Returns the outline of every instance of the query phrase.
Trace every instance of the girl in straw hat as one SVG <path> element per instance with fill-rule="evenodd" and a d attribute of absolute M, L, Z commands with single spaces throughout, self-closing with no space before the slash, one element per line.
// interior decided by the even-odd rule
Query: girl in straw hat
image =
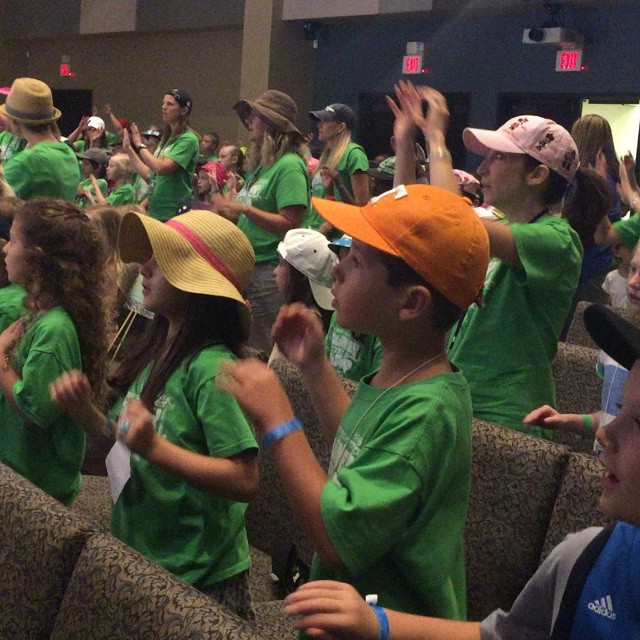
<path fill-rule="evenodd" d="M 112 380 L 126 395 L 116 429 L 92 403 L 89 380 L 78 371 L 63 376 L 52 385 L 51 394 L 89 433 L 111 435 L 115 430 L 117 441 L 107 459 L 113 494 L 112 533 L 126 543 L 246 618 L 253 617 L 247 572 L 250 565 L 244 521 L 245 504 L 258 488 L 257 445 L 252 431 L 235 401 L 213 384 L 221 364 L 239 356 L 250 327 L 250 314 L 242 295 L 254 267 L 254 253 L 246 237 L 234 224 L 210 212 L 194 210 L 163 223 L 132 211 L 123 217 L 119 239 L 120 255 L 125 262 L 140 262 L 145 307 L 156 314 L 136 353 L 129 353 Z"/>
<path fill-rule="evenodd" d="M 103 304 L 103 273 L 104 247 L 101 237 L 89 220 L 75 205 L 58 200 L 34 199 L 17 210 L 12 226 L 10 240 L 4 249 L 7 270 L 10 281 L 25 287 L 27 315 L 10 326 L 0 336 L 0 426 L 0 459 L 64 504 L 70 504 L 80 487 L 80 472 L 85 449 L 85 434 L 75 421 L 49 398 L 48 385 L 65 371 L 81 368 L 93 391 L 94 402 L 101 403 L 106 363 L 106 316 Z"/>
<path fill-rule="evenodd" d="M 268 90 L 254 101 L 241 100 L 233 107 L 248 130 L 251 147 L 248 154 L 249 169 L 244 186 L 234 200 L 218 208 L 222 214 L 238 222 L 238 226 L 246 234 L 255 250 L 257 265 L 247 292 L 254 320 L 249 345 L 268 354 L 272 347 L 271 328 L 282 303 L 282 297 L 278 290 L 273 271 L 278 262 L 277 245 L 289 230 L 301 227 L 303 216 L 308 209 L 310 198 L 310 180 L 303 157 L 303 137 L 294 124 L 297 112 L 297 105 L 288 95 L 276 90 Z"/>

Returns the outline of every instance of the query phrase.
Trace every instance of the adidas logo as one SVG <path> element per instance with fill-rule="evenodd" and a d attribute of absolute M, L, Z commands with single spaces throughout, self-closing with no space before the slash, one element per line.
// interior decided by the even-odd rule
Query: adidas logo
<path fill-rule="evenodd" d="M 614 611 L 611 598 L 608 594 L 607 596 L 593 601 L 588 604 L 588 609 L 611 620 L 616 620 L 616 615 Z"/>

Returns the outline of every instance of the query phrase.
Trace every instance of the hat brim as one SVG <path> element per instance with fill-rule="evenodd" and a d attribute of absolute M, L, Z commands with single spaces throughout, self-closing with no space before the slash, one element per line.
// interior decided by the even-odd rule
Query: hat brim
<path fill-rule="evenodd" d="M 508 153 L 525 154 L 525 152 L 512 141 L 499 131 L 495 131 L 475 128 L 465 128 L 463 132 L 463 141 L 467 149 L 481 156 L 487 156 L 493 150 Z"/>
<path fill-rule="evenodd" d="M 8 113 L 6 109 L 6 103 L 0 105 L 0 113 L 10 119 L 21 124 L 32 125 L 36 125 L 49 124 L 57 121 L 62 115 L 60 110 L 54 107 L 53 109 L 54 113 L 52 117 L 43 119 L 35 119 L 23 118 L 13 114 Z"/>
<path fill-rule="evenodd" d="M 331 114 L 331 113 L 325 110 L 318 111 L 309 111 L 309 119 L 317 121 L 325 121 L 336 120 L 335 114 Z"/>
<path fill-rule="evenodd" d="M 179 290 L 192 293 L 229 298 L 239 303 L 244 327 L 248 332 L 251 322 L 251 315 L 242 293 L 221 273 L 215 269 L 202 257 L 196 252 L 186 238 L 166 224 L 147 215 L 131 211 L 123 217 L 120 227 L 118 241 L 120 257 L 123 262 L 134 262 L 143 264 L 154 257 L 168 282 Z"/>
<path fill-rule="evenodd" d="M 616 313 L 603 305 L 593 304 L 584 311 L 584 323 L 591 337 L 602 350 L 614 360 L 627 369 L 631 369 L 636 360 L 640 357 L 640 329 L 636 327 Z"/>
<path fill-rule="evenodd" d="M 324 310 L 333 310 L 333 294 L 331 293 L 331 289 L 310 279 L 308 279 L 313 296 L 317 304 Z"/>
<path fill-rule="evenodd" d="M 339 230 L 357 240 L 363 242 L 389 254 L 397 256 L 397 252 L 375 229 L 368 221 L 367 212 L 371 203 L 362 208 L 336 201 L 332 201 L 321 198 L 312 197 L 312 204 L 322 217 Z"/>
<path fill-rule="evenodd" d="M 236 103 L 232 107 L 238 115 L 243 125 L 247 128 L 247 120 L 252 112 L 256 112 L 259 117 L 278 130 L 287 133 L 296 133 L 302 136 L 301 132 L 298 129 L 290 120 L 274 111 L 254 102 L 246 100 L 241 100 Z"/>

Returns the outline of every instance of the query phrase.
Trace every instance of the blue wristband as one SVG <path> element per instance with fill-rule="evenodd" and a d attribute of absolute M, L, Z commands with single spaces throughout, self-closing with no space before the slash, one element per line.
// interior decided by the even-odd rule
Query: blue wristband
<path fill-rule="evenodd" d="M 272 445 L 282 439 L 290 433 L 296 430 L 302 429 L 302 423 L 295 417 L 290 420 L 283 423 L 268 432 L 261 440 L 262 447 L 265 451 Z"/>
<path fill-rule="evenodd" d="M 389 640 L 390 634 L 389 623 L 387 615 L 384 609 L 380 606 L 375 604 L 370 605 L 374 612 L 378 620 L 379 626 L 378 636 L 378 640 Z"/>

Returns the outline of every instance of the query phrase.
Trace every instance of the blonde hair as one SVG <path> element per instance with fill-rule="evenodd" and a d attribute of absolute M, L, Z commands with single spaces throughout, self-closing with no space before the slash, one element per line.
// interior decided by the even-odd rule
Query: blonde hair
<path fill-rule="evenodd" d="M 119 153 L 111 156 L 111 162 L 113 162 L 120 168 L 123 173 L 122 177 L 128 181 L 132 179 L 132 174 L 130 162 L 128 155 L 125 153 Z"/>
<path fill-rule="evenodd" d="M 325 166 L 335 170 L 351 141 L 351 130 L 345 126 L 345 128 L 341 133 L 335 145 L 331 148 L 325 147 L 325 148 L 319 160 L 319 163 L 313 175 L 314 175 L 320 171 L 321 167 Z"/>
<path fill-rule="evenodd" d="M 267 124 L 265 130 L 262 147 L 259 152 L 254 144 L 249 151 L 247 157 L 250 170 L 260 166 L 264 168 L 270 168 L 278 160 L 287 153 L 296 153 L 304 162 L 303 139 L 300 133 L 292 132 L 282 132 Z"/>

